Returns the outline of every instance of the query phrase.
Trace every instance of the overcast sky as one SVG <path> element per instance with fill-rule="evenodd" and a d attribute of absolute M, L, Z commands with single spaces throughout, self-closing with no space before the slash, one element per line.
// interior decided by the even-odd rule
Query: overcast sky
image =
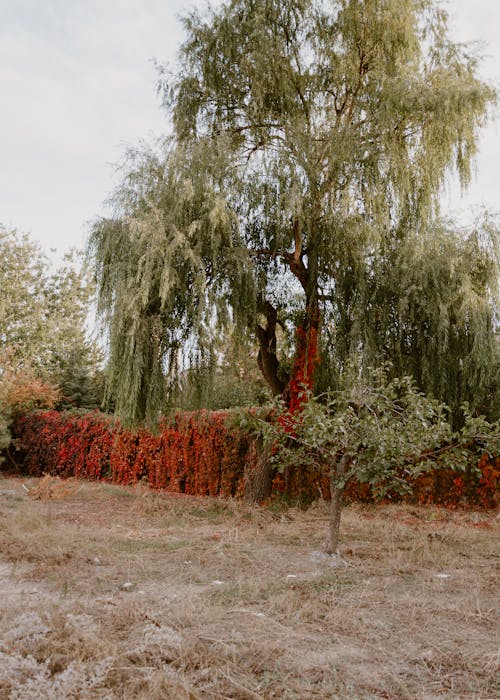
<path fill-rule="evenodd" d="M 59 254 L 71 246 L 82 247 L 88 232 L 88 222 L 104 211 L 103 203 L 117 181 L 113 165 L 118 162 L 126 145 L 166 132 L 168 122 L 155 90 L 156 74 L 151 59 L 172 63 L 182 36 L 178 15 L 203 1 L 167 0 L 0 0 L 0 222 L 7 227 L 28 232 L 48 250 L 55 247 Z M 449 0 L 445 5 L 450 13 L 455 37 L 460 40 L 480 40 L 486 42 L 482 76 L 496 83 L 500 83 L 500 3 L 494 0 Z M 482 137 L 477 179 L 464 200 L 459 199 L 458 187 L 452 185 L 444 200 L 446 206 L 466 216 L 474 206 L 484 205 L 493 210 L 500 209 L 497 199 L 500 141 L 499 122 L 490 125 Z"/>

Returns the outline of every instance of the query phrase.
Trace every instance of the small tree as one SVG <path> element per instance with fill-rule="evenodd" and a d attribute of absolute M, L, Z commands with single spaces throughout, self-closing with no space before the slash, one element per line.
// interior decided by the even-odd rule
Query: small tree
<path fill-rule="evenodd" d="M 253 427 L 263 440 L 281 472 L 287 467 L 310 468 L 329 471 L 331 502 L 329 534 L 327 551 L 335 554 L 338 550 L 340 521 L 345 487 L 353 479 L 370 485 L 375 496 L 382 497 L 390 491 L 401 493 L 411 492 L 410 480 L 437 463 L 438 457 L 441 465 L 465 469 L 468 455 L 464 447 L 473 440 L 494 441 L 493 449 L 498 449 L 499 426 L 489 424 L 482 418 L 467 417 L 465 425 L 459 433 L 453 434 L 447 416 L 447 407 L 417 391 L 412 380 L 407 377 L 388 381 L 385 371 L 381 370 L 372 373 L 370 385 L 354 382 L 349 389 L 315 398 L 309 395 L 299 415 L 293 414 L 280 403 L 271 421 L 254 420 Z"/>

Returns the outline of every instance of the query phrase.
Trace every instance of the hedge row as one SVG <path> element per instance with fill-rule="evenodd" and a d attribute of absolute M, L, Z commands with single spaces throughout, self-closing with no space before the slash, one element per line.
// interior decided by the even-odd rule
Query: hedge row
<path fill-rule="evenodd" d="M 145 479 L 153 488 L 188 494 L 229 496 L 242 494 L 245 456 L 248 452 L 248 438 L 226 427 L 226 412 L 178 414 L 171 423 L 163 425 L 157 434 L 144 429 L 133 431 L 125 429 L 115 420 L 97 412 L 82 414 L 49 411 L 33 413 L 18 420 L 13 430 L 18 452 L 18 458 L 24 471 L 35 477 L 46 473 L 57 476 L 107 480 L 120 484 L 130 484 Z"/>
<path fill-rule="evenodd" d="M 180 493 L 217 496 L 242 496 L 259 462 L 255 445 L 248 436 L 228 426 L 228 411 L 203 412 L 178 414 L 172 421 L 161 426 L 158 433 L 126 430 L 115 420 L 98 412 L 82 414 L 49 411 L 33 413 L 18 420 L 13 429 L 17 447 L 16 458 L 25 473 L 34 476 L 45 474 L 109 481 L 120 484 L 130 484 L 144 479 L 153 488 Z M 500 458 L 471 452 L 471 464 L 465 473 L 441 469 L 422 475 L 413 485 L 413 502 L 453 506 L 468 505 L 494 508 L 500 468 Z M 307 503 L 320 496 L 329 497 L 328 478 L 314 471 L 298 470 L 292 473 L 274 475 L 272 497 Z M 346 495 L 351 500 L 368 502 L 373 499 L 369 486 L 353 483 L 348 486 Z"/>

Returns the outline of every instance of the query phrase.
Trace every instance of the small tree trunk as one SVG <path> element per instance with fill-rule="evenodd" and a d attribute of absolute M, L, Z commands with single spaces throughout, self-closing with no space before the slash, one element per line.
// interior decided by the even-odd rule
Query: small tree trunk
<path fill-rule="evenodd" d="M 343 492 L 344 488 L 336 486 L 336 476 L 334 474 L 330 476 L 330 487 L 331 495 L 330 512 L 329 535 L 327 546 L 327 554 L 338 554 L 339 533 L 342 505 L 343 507 Z"/>
<path fill-rule="evenodd" d="M 327 546 L 327 554 L 337 554 L 338 552 L 340 521 L 343 504 L 343 495 L 346 484 L 339 485 L 339 479 L 345 475 L 347 468 L 352 462 L 352 458 L 345 454 L 343 454 L 339 461 L 332 465 L 330 471 L 330 493 L 331 497 L 330 510 L 329 536 Z"/>
<path fill-rule="evenodd" d="M 20 466 L 15 460 L 12 455 L 10 451 L 10 447 L 8 445 L 5 449 L 5 455 L 6 453 L 8 459 L 16 471 L 19 472 L 20 470 Z"/>

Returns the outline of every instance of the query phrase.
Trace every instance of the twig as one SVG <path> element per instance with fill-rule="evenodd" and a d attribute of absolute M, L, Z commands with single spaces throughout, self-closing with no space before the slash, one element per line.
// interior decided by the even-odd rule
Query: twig
<path fill-rule="evenodd" d="M 244 686 L 233 678 L 227 674 L 221 671 L 221 675 L 227 680 L 236 688 L 241 692 L 245 693 L 254 700 L 262 700 L 262 695 L 256 693 L 252 690 Z"/>
<path fill-rule="evenodd" d="M 19 471 L 19 465 L 14 459 L 10 452 L 10 450 L 8 446 L 7 446 L 5 450 L 5 452 L 9 460 L 14 468 L 18 471 Z"/>
<path fill-rule="evenodd" d="M 200 635 L 198 638 L 199 640 L 208 642 L 213 643 L 220 644 L 226 647 L 230 647 L 230 643 L 227 642 L 221 639 L 214 638 Z"/>

